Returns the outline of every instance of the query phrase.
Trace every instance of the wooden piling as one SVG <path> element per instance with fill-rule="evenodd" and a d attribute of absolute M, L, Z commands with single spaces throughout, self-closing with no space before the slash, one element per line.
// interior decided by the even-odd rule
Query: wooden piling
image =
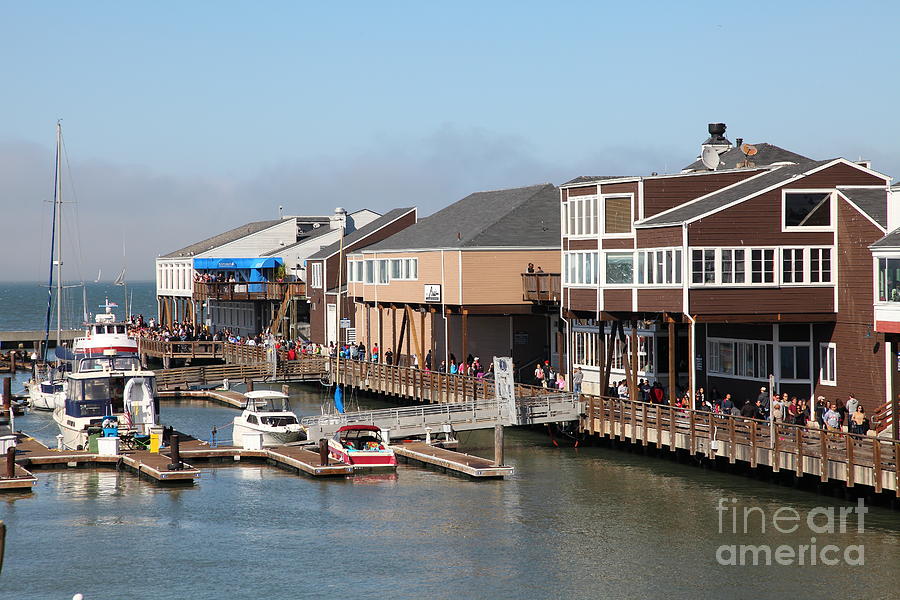
<path fill-rule="evenodd" d="M 504 430 L 503 425 L 497 424 L 494 428 L 494 462 L 497 467 L 504 466 Z"/>
<path fill-rule="evenodd" d="M 327 439 L 321 438 L 319 441 L 319 450 L 320 466 L 327 466 L 329 462 L 329 458 L 328 443 Z"/>
<path fill-rule="evenodd" d="M 170 438 L 170 455 L 172 463 L 168 465 L 169 470 L 181 470 L 183 466 L 180 456 L 180 437 L 178 433 L 173 433 Z"/>
<path fill-rule="evenodd" d="M 16 450 L 14 446 L 12 446 L 7 449 L 6 455 L 5 466 L 5 477 L 9 479 L 14 479 L 16 474 L 15 467 L 15 460 Z"/>

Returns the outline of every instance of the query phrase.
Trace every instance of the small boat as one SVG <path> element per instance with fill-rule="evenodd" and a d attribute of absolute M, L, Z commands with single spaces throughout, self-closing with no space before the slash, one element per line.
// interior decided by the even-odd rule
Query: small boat
<path fill-rule="evenodd" d="M 396 457 L 393 451 L 383 440 L 380 429 L 376 426 L 359 424 L 342 426 L 328 442 L 329 454 L 334 458 L 346 464 L 356 467 L 396 467 L 397 463 Z"/>
<path fill-rule="evenodd" d="M 290 410 L 289 396 L 281 392 L 266 390 L 258 390 L 245 393 L 246 403 L 243 412 L 233 420 L 233 444 L 242 446 L 244 434 L 262 434 L 262 443 L 263 447 L 277 446 L 306 439 L 306 430 L 300 425 L 296 414 Z"/>
<path fill-rule="evenodd" d="M 108 429 L 120 437 L 149 437 L 151 427 L 159 423 L 159 405 L 155 393 L 155 373 L 134 368 L 130 370 L 112 370 L 110 362 L 103 369 L 70 373 L 67 377 L 67 393 L 64 403 L 54 409 L 53 417 L 63 437 L 62 444 L 67 450 L 80 450 L 90 448 L 92 436 L 109 435 Z"/>
<path fill-rule="evenodd" d="M 28 393 L 28 400 L 29 404 L 33 409 L 51 411 L 65 402 L 66 392 L 66 385 L 61 372 L 56 369 L 49 369 L 45 372 L 47 377 L 29 381 L 26 385 Z"/>
<path fill-rule="evenodd" d="M 107 297 L 104 304 L 99 307 L 104 308 L 105 312 L 97 314 L 93 323 L 85 323 L 85 335 L 75 340 L 73 352 L 76 358 L 115 354 L 135 357 L 139 354 L 136 339 L 128 335 L 127 323 L 123 321 L 118 321 L 111 309 L 117 307 L 117 303 L 110 303 Z"/>

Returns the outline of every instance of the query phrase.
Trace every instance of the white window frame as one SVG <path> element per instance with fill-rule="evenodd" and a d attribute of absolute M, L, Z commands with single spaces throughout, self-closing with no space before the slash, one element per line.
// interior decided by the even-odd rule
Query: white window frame
<path fill-rule="evenodd" d="M 634 285 L 645 287 L 663 288 L 672 287 L 681 287 L 684 275 L 682 267 L 682 247 L 670 247 L 668 248 L 647 248 L 636 251 L 635 281 Z M 661 271 L 664 281 L 660 283 L 658 264 L 658 255 L 662 255 L 662 266 Z"/>
<path fill-rule="evenodd" d="M 836 193 L 834 189 L 816 189 L 782 189 L 781 204 L 781 222 L 782 232 L 831 232 L 835 231 L 837 213 Z M 787 226 L 785 222 L 786 197 L 791 194 L 814 194 L 816 193 L 830 194 L 829 205 L 829 213 L 830 225 L 826 227 L 824 226 Z"/>
<path fill-rule="evenodd" d="M 689 247 L 688 263 L 690 267 L 689 280 L 689 288 L 721 287 L 831 287 L 835 285 L 836 273 L 836 257 L 835 246 L 809 245 L 811 246 L 793 245 L 784 247 L 778 246 L 711 247 L 695 246 Z M 737 250 L 744 250 L 744 283 L 723 282 L 725 264 L 723 258 L 723 252 Z M 713 281 L 705 281 L 706 269 L 703 270 L 703 282 L 694 282 L 694 261 L 693 256 L 695 251 L 703 252 L 703 262 L 705 267 L 707 252 L 713 251 L 715 267 Z M 827 249 L 829 256 L 829 281 L 811 281 L 812 271 L 811 255 L 814 250 L 820 252 Z M 762 252 L 763 267 L 765 263 L 765 253 L 772 251 L 772 282 L 754 282 L 754 252 Z M 786 282 L 784 275 L 784 261 L 789 251 L 791 255 L 791 267 L 800 263 L 803 280 Z M 823 272 L 821 259 L 818 268 L 819 280 Z M 768 272 L 764 270 L 760 272 L 763 279 Z M 794 251 L 799 251 L 799 258 L 794 258 Z M 734 262 L 732 258 L 732 272 Z"/>
<path fill-rule="evenodd" d="M 634 193 L 610 193 L 608 194 L 599 194 L 599 209 L 602 216 L 597 223 L 598 229 L 601 233 L 602 237 L 606 239 L 618 239 L 635 237 L 634 227 L 635 218 L 634 209 Z M 629 213 L 630 217 L 629 230 L 627 233 L 607 233 L 605 221 L 606 211 L 606 200 L 612 198 L 625 198 L 626 196 L 629 200 Z"/>
<path fill-rule="evenodd" d="M 369 285 L 374 285 L 376 280 L 376 261 L 373 259 L 367 259 L 364 261 L 365 265 L 365 283 Z"/>
<path fill-rule="evenodd" d="M 601 253 L 603 268 L 603 288 L 631 288 L 635 286 L 635 282 L 637 278 L 636 270 L 637 262 L 637 256 L 634 251 L 624 250 L 618 250 L 610 249 Z M 630 255 L 632 263 L 632 281 L 624 283 L 610 283 L 608 280 L 609 273 L 607 267 L 608 257 L 611 255 Z"/>
<path fill-rule="evenodd" d="M 569 238 L 593 238 L 597 236 L 599 225 L 597 210 L 598 197 L 596 193 L 587 195 L 570 196 L 566 202 L 563 211 L 565 236 Z"/>
<path fill-rule="evenodd" d="M 564 269 L 563 278 L 566 285 L 572 287 L 586 287 L 597 286 L 599 279 L 599 251 L 595 250 L 587 250 L 583 251 L 569 251 L 564 254 Z"/>
<path fill-rule="evenodd" d="M 323 284 L 322 279 L 322 273 L 323 271 L 321 262 L 315 262 L 311 264 L 310 287 L 315 288 L 322 288 Z"/>
<path fill-rule="evenodd" d="M 765 340 L 753 340 L 730 338 L 709 337 L 707 341 L 707 373 L 712 376 L 752 381 L 766 381 L 771 372 L 771 367 L 768 363 L 768 353 L 772 349 L 773 361 L 776 356 L 774 349 L 774 342 Z M 720 360 L 721 356 L 720 349 L 721 345 L 730 345 L 732 349 L 731 371 L 724 370 Z M 743 368 L 742 358 L 746 356 L 747 352 L 753 353 L 755 358 L 753 369 L 757 374 L 753 375 L 742 374 Z M 764 366 L 761 361 L 765 361 Z"/>
<path fill-rule="evenodd" d="M 820 363 L 819 374 L 819 380 L 820 384 L 830 386 L 837 386 L 837 368 L 836 343 L 832 342 L 819 344 L 819 359 Z"/>
<path fill-rule="evenodd" d="M 388 285 L 390 282 L 390 259 L 376 259 L 376 269 L 375 278 L 377 285 Z"/>

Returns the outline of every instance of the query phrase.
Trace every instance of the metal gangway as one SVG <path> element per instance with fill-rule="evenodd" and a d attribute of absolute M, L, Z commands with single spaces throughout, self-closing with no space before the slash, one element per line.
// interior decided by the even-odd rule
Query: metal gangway
<path fill-rule="evenodd" d="M 308 439 L 314 440 L 332 436 L 341 426 L 356 424 L 373 425 L 388 431 L 391 438 L 425 435 L 427 431 L 461 431 L 492 428 L 496 425 L 527 425 L 575 421 L 583 414 L 583 404 L 577 394 L 550 394 L 542 396 L 515 399 L 515 409 L 511 410 L 506 403 L 493 399 L 392 408 L 301 417 L 301 424 L 307 428 Z"/>

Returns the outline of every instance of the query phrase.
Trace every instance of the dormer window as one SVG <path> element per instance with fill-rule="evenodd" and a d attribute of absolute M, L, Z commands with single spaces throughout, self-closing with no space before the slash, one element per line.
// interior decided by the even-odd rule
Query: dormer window
<path fill-rule="evenodd" d="M 832 226 L 832 193 L 828 191 L 785 191 L 783 195 L 783 227 L 784 231 L 791 230 L 805 231 L 814 230 L 830 230 Z"/>

